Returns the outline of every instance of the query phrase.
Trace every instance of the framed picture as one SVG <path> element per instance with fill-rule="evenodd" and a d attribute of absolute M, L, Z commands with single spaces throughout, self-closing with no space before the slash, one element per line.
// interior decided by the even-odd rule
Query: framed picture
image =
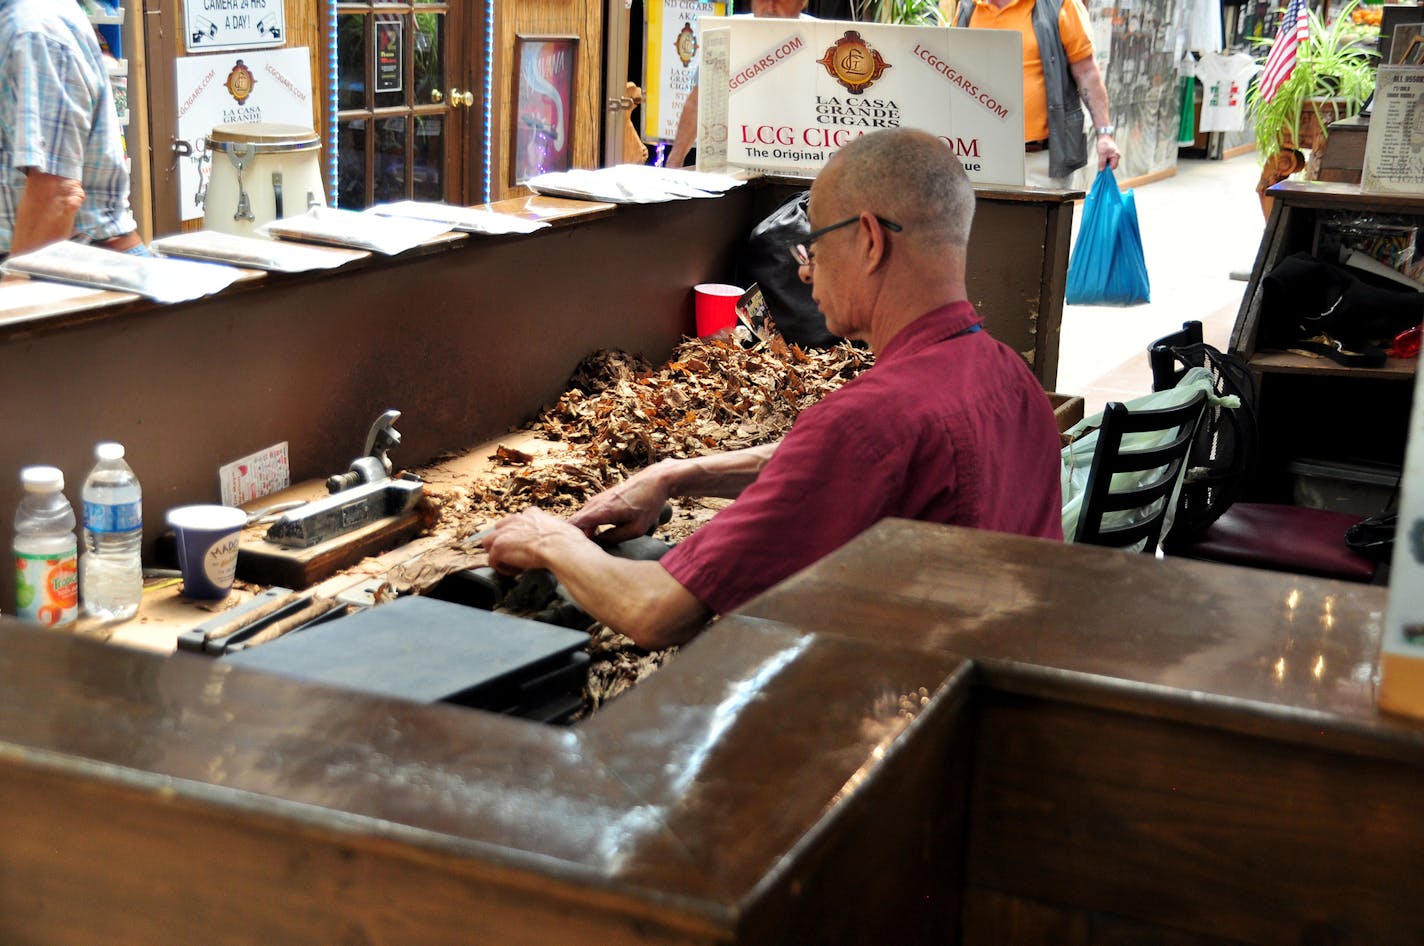
<path fill-rule="evenodd" d="M 514 115 L 511 133 L 511 183 L 519 184 L 539 174 L 571 169 L 571 140 L 574 82 L 578 40 L 577 36 L 534 36 L 516 35 L 514 60 L 518 70 L 515 79 Z"/>

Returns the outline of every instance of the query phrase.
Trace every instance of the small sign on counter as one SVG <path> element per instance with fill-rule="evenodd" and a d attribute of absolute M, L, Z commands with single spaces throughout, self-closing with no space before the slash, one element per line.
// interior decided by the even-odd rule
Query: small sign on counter
<path fill-rule="evenodd" d="M 1363 164 L 1361 190 L 1365 192 L 1400 194 L 1424 194 L 1424 66 L 1401 66 L 1380 66 L 1373 102 Z"/>

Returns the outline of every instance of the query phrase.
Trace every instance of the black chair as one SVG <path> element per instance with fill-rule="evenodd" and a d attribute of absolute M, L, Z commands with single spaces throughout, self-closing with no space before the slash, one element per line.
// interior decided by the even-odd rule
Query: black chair
<path fill-rule="evenodd" d="M 1359 582 L 1370 582 L 1375 578 L 1378 563 L 1346 546 L 1345 533 L 1361 518 L 1347 513 L 1268 503 L 1238 502 L 1255 465 L 1257 450 L 1256 383 L 1247 365 L 1204 344 L 1201 322 L 1190 321 L 1180 331 L 1157 340 L 1148 350 L 1155 392 L 1176 386 L 1189 367 L 1200 366 L 1212 372 L 1216 393 L 1240 396 L 1243 406 L 1234 410 L 1212 406 L 1207 409 L 1189 457 L 1189 469 L 1173 528 L 1161 544 L 1166 555 Z"/>
<path fill-rule="evenodd" d="M 1206 394 L 1200 391 L 1184 404 L 1170 408 L 1131 410 L 1121 403 L 1111 402 L 1105 408 L 1085 488 L 1084 497 L 1075 534 L 1071 537 L 1074 542 L 1127 549 L 1138 547 L 1144 553 L 1155 555 L 1179 476 L 1190 449 L 1206 403 Z M 1122 446 L 1125 435 L 1149 433 L 1165 435 L 1167 439 L 1150 448 L 1124 450 Z M 1150 473 L 1134 485 L 1123 486 L 1113 483 L 1117 473 Z"/>

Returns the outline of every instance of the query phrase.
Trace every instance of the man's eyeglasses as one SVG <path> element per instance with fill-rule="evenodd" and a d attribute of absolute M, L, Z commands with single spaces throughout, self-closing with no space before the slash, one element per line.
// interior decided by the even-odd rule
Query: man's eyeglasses
<path fill-rule="evenodd" d="M 838 229 L 849 226 L 859 221 L 860 217 L 858 215 L 813 231 L 793 245 L 788 245 L 788 250 L 794 262 L 799 266 L 810 266 L 814 264 L 814 254 L 810 246 L 818 239 Z M 901 232 L 904 227 L 877 215 L 875 219 L 885 228 L 892 232 Z"/>

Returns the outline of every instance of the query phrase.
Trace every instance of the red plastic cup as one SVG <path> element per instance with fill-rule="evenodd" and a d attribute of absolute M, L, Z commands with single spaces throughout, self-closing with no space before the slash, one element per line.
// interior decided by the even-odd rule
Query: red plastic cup
<path fill-rule="evenodd" d="M 695 285 L 696 302 L 695 311 L 697 337 L 707 337 L 728 329 L 736 324 L 736 302 L 745 293 L 743 289 L 732 285 L 715 283 L 707 283 Z"/>

